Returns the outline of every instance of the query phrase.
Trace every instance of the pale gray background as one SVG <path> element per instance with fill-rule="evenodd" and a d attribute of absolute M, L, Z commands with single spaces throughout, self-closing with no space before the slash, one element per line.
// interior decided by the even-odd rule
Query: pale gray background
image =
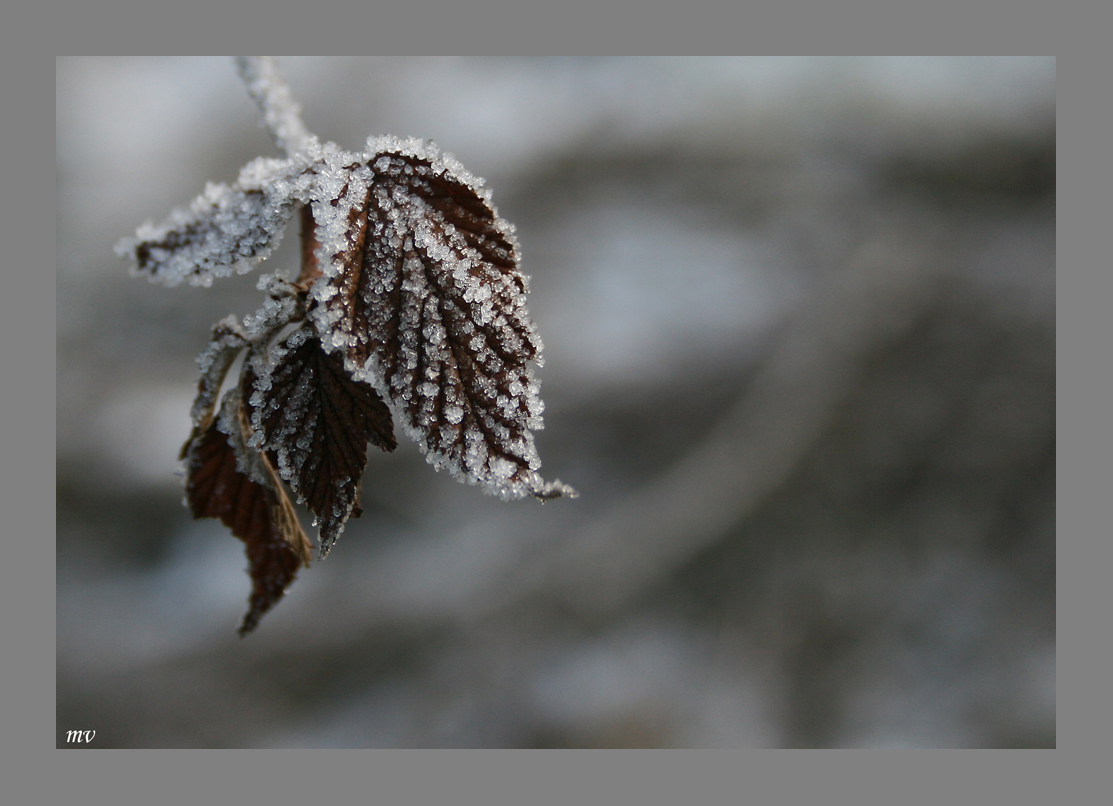
<path fill-rule="evenodd" d="M 147 217 L 158 219 L 259 154 L 277 154 L 227 59 L 67 59 L 58 61 L 58 731 L 96 728 L 99 747 L 630 746 L 1053 746 L 1055 742 L 1054 61 L 1048 59 L 280 60 L 313 132 L 353 149 L 378 132 L 431 137 L 492 185 L 501 214 L 518 225 L 534 316 L 545 340 L 543 470 L 580 488 L 579 501 L 501 503 L 430 470 L 412 445 L 369 457 L 362 518 L 352 522 L 328 561 L 301 573 L 290 594 L 245 642 L 234 638 L 249 588 L 241 546 L 218 522 L 190 520 L 174 473 L 196 379 L 193 361 L 214 321 L 259 305 L 254 274 L 201 289 L 166 289 L 130 278 L 110 247 Z M 291 248 L 262 271 L 293 265 Z"/>

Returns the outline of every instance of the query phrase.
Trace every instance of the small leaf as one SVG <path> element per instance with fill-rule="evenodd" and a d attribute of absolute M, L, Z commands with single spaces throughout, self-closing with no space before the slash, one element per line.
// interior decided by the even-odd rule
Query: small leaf
<path fill-rule="evenodd" d="M 271 298 L 254 314 L 245 319 L 245 326 L 241 326 L 233 314 L 213 326 L 210 342 L 197 358 L 201 373 L 197 393 L 191 411 L 193 430 L 190 440 L 183 446 L 179 459 L 185 459 L 191 440 L 205 431 L 212 420 L 216 401 L 228 371 L 242 351 L 249 347 L 254 351 L 259 350 L 294 317 L 304 318 L 304 309 L 294 287 L 276 278 L 265 276 L 259 284 L 271 293 Z M 250 397 L 250 386 L 246 393 Z"/>
<path fill-rule="evenodd" d="M 257 360 L 253 365 L 255 393 L 250 397 L 252 423 L 256 433 L 249 445 L 274 453 L 279 473 L 307 504 L 320 523 L 320 557 L 326 556 L 351 515 L 358 514 L 359 487 L 367 459 L 368 442 L 388 452 L 396 449 L 391 413 L 372 386 L 352 380 L 340 356 L 325 354 L 314 329 L 308 325 L 288 336 L 271 354 L 273 366 Z"/>
<path fill-rule="evenodd" d="M 241 637 L 253 630 L 262 616 L 281 599 L 303 563 L 308 566 L 312 551 L 310 541 L 301 528 L 291 503 L 267 457 L 260 455 L 255 458 L 265 473 L 262 482 L 253 479 L 243 466 L 243 445 L 247 423 L 237 395 L 226 395 L 220 417 L 195 434 L 183 449 L 187 459 L 186 500 L 195 518 L 219 518 L 245 545 L 253 587 L 248 611 L 239 630 Z M 231 434 L 223 432 L 222 428 L 236 431 Z"/>
<path fill-rule="evenodd" d="M 176 286 L 184 280 L 194 285 L 211 286 L 212 278 L 250 271 L 276 248 L 298 200 L 308 201 L 313 175 L 302 160 L 259 160 L 245 166 L 236 185 L 208 184 L 204 192 L 187 208 L 177 208 L 159 227 L 147 222 L 137 230 L 136 237 L 123 239 L 116 246 L 116 253 L 133 261 L 133 272 L 169 286 Z"/>
<path fill-rule="evenodd" d="M 309 316 L 321 332 L 326 350 L 342 352 L 354 377 L 368 379 L 389 399 L 407 431 L 427 454 L 429 461 L 505 499 L 531 494 L 544 499 L 575 493 L 560 482 L 545 482 L 536 471 L 541 467 L 531 430 L 543 428 L 538 385 L 529 362 L 540 363 L 541 342 L 526 309 L 527 279 L 517 270 L 518 250 L 512 227 L 498 216 L 481 182 L 432 147 L 388 138 L 371 144 L 382 151 L 369 155 L 367 164 L 350 164 L 348 177 L 331 199 L 313 204 L 320 244 L 317 262 L 324 275 L 310 290 Z"/>

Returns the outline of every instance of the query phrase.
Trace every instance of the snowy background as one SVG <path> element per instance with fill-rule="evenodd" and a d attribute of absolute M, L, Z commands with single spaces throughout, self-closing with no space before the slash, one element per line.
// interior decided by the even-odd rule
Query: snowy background
<path fill-rule="evenodd" d="M 361 519 L 351 521 L 329 559 L 301 572 L 290 593 L 246 640 L 234 635 L 250 589 L 241 543 L 216 521 L 193 521 L 183 505 L 176 455 L 188 432 L 196 364 L 213 322 L 260 306 L 255 274 L 170 290 L 130 276 L 111 248 L 147 218 L 157 220 L 258 155 L 278 155 L 228 59 L 60 59 L 57 66 L 58 248 L 57 303 L 57 731 L 96 729 L 99 747 L 602 747 L 1055 746 L 1055 66 L 1051 59 L 280 59 L 311 132 L 355 150 L 373 133 L 430 138 L 491 185 L 500 214 L 518 227 L 533 316 L 545 341 L 543 474 L 579 488 L 577 501 L 501 503 L 432 470 L 411 443 L 368 459 Z M 263 272 L 294 267 L 297 238 L 291 234 Z"/>

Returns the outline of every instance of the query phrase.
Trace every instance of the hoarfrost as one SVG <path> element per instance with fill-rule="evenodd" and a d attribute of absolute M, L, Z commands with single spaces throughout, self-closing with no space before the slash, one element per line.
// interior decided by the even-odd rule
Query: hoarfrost
<path fill-rule="evenodd" d="M 290 153 L 305 150 L 317 139 L 307 131 L 301 117 L 301 108 L 293 99 L 288 87 L 279 75 L 272 60 L 268 58 L 238 57 L 236 61 L 238 70 L 250 94 L 260 107 L 264 117 L 264 122 L 273 134 L 279 146 Z"/>
<path fill-rule="evenodd" d="M 370 139 L 361 165 L 341 164 L 351 156 L 338 154 L 330 170 L 348 170 L 348 177 L 333 176 L 321 188 L 313 208 L 319 234 L 318 260 L 326 277 L 311 289 L 310 319 L 322 330 L 345 333 L 345 338 L 324 341 L 325 350 L 340 349 L 353 376 L 372 382 L 389 401 L 404 430 L 430 455 L 430 462 L 501 497 L 552 493 L 555 488 L 531 471 L 539 465 L 530 430 L 542 427 L 537 384 L 532 382 L 531 363 L 540 363 L 541 343 L 525 308 L 526 279 L 517 269 L 518 246 L 512 227 L 498 216 L 482 180 L 467 172 L 455 159 L 422 140 L 383 137 Z"/>
<path fill-rule="evenodd" d="M 194 285 L 209 286 L 214 278 L 249 272 L 277 248 L 297 202 L 309 199 L 312 182 L 305 174 L 309 167 L 301 160 L 257 160 L 244 168 L 239 182 L 231 186 L 209 183 L 202 194 L 186 208 L 178 208 L 159 226 L 148 221 L 138 229 L 135 237 L 122 239 L 116 246 L 117 254 L 131 261 L 133 274 L 147 276 L 153 281 L 174 287 L 184 281 Z"/>
<path fill-rule="evenodd" d="M 350 378 L 339 356 L 326 354 L 313 327 L 306 325 L 288 336 L 266 362 L 259 359 L 253 365 L 258 376 L 252 401 L 251 423 L 255 448 L 275 454 L 279 474 L 321 520 L 321 557 L 327 555 L 358 500 L 359 481 L 365 466 L 368 441 L 389 452 L 396 446 L 390 412 L 372 387 Z"/>
<path fill-rule="evenodd" d="M 136 274 L 164 284 L 210 285 L 214 278 L 250 271 L 276 249 L 293 214 L 301 209 L 302 271 L 294 282 L 267 273 L 258 280 L 267 301 L 239 324 L 232 316 L 214 326 L 211 341 L 198 358 L 201 376 L 192 412 L 194 430 L 182 453 L 189 470 L 241 484 L 230 473 L 228 449 L 213 438 L 213 428 L 226 435 L 238 471 L 255 483 L 250 507 L 268 501 L 270 524 L 302 555 L 300 532 L 280 478 L 308 505 L 320 527 L 321 556 L 325 556 L 352 513 L 358 514 L 359 487 L 369 442 L 387 451 L 394 449 L 394 417 L 435 467 L 504 499 L 576 495 L 566 484 L 542 480 L 532 432 L 541 428 L 543 406 L 531 367 L 541 364 L 542 344 L 525 306 L 528 278 L 517 268 L 520 250 L 513 226 L 499 217 L 485 183 L 429 140 L 370 137 L 363 152 L 347 152 L 308 133 L 288 90 L 269 59 L 238 59 L 239 70 L 285 158 L 259 158 L 243 166 L 234 185 L 211 184 L 187 207 L 175 209 L 159 226 L 148 222 L 115 246 Z M 249 545 L 256 594 L 244 630 L 282 594 L 264 591 L 267 535 L 240 523 Z M 230 491 L 213 488 L 210 497 L 196 494 L 190 502 L 196 516 L 229 517 L 239 504 Z M 245 352 L 239 383 L 226 392 L 214 422 L 216 402 L 231 366 Z M 292 579 L 293 571 L 285 566 L 281 579 Z M 204 462 L 224 463 L 215 471 Z"/>

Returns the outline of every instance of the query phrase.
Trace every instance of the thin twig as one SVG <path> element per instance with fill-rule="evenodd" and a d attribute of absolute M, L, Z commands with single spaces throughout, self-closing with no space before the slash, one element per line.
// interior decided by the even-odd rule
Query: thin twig
<path fill-rule="evenodd" d="M 269 57 L 236 57 L 238 71 L 250 94 L 262 111 L 265 124 L 279 146 L 290 156 L 306 149 L 315 138 L 306 128 L 301 116 L 301 107 L 293 98 L 289 88 L 279 73 L 273 59 Z"/>

